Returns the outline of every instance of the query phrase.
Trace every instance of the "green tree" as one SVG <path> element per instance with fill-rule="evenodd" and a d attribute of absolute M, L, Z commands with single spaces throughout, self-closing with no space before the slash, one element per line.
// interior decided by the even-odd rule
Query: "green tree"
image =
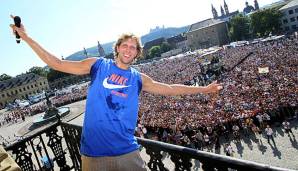
<path fill-rule="evenodd" d="M 69 76 L 70 76 L 70 74 L 62 72 L 56 70 L 50 69 L 47 75 L 47 78 L 49 82 L 51 82 L 57 79 L 62 78 Z"/>
<path fill-rule="evenodd" d="M 12 78 L 12 77 L 4 73 L 5 74 L 0 75 L 0 81 L 2 81 L 7 80 Z"/>
<path fill-rule="evenodd" d="M 230 37 L 233 41 L 246 40 L 249 38 L 249 28 L 250 24 L 249 17 L 245 16 L 241 14 L 232 18 L 229 24 L 229 33 Z"/>
<path fill-rule="evenodd" d="M 149 58 L 152 58 L 157 57 L 161 55 L 161 47 L 159 46 L 154 46 L 149 49 L 149 53 L 148 54 Z"/>
<path fill-rule="evenodd" d="M 280 18 L 282 17 L 282 13 L 276 8 L 271 8 L 273 9 L 268 9 L 259 11 L 254 13 L 250 16 L 251 18 L 251 28 L 253 32 L 254 36 L 260 37 L 267 36 L 271 33 L 273 34 L 277 34 L 280 30 Z"/>
<path fill-rule="evenodd" d="M 26 73 L 32 73 L 45 77 L 47 76 L 47 72 L 43 67 L 39 67 L 35 66 L 31 68 L 30 68 L 28 72 Z"/>
<path fill-rule="evenodd" d="M 161 53 L 167 52 L 168 51 L 172 49 L 171 45 L 167 42 L 163 42 L 160 47 Z"/>

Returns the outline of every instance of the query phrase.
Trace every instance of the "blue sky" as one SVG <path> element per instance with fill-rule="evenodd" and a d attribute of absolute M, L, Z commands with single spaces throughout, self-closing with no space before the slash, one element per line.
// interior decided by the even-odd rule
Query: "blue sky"
<path fill-rule="evenodd" d="M 178 0 L 79 0 L 2 0 L 0 7 L 0 74 L 6 73 L 12 77 L 27 71 L 34 66 L 46 66 L 25 43 L 16 44 L 14 36 L 9 28 L 9 24 L 13 23 L 10 14 L 16 15 L 20 16 L 29 36 L 35 40 L 51 53 L 59 57 L 63 56 L 66 57 L 86 47 L 96 46 L 97 42 L 104 43 L 116 40 L 119 35 L 124 32 L 132 32 L 140 36 L 148 33 L 151 28 L 164 25 L 166 27 L 178 27 L 188 25 L 212 17 L 211 8 L 211 2 L 220 14 L 220 5 L 223 5 L 223 0 L 186 0 L 184 1 Z M 237 10 L 242 11 L 245 5 L 245 0 L 226 0 L 230 12 Z M 260 7 L 278 0 L 258 0 Z M 246 0 L 252 5 L 254 0 Z"/>

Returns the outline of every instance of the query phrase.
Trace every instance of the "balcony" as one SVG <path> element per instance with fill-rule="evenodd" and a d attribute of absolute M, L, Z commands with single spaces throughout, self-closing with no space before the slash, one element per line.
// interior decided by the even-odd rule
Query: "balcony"
<path fill-rule="evenodd" d="M 4 148 L 13 156 L 13 157 L 20 167 L 25 171 L 50 170 L 59 170 L 63 171 L 74 170 L 80 170 L 81 160 L 79 150 L 82 127 L 58 121 L 57 123 L 53 124 L 42 130 L 11 145 Z M 148 168 L 153 171 L 159 170 L 160 171 L 165 171 L 169 170 L 168 164 L 164 162 L 163 155 L 167 154 L 174 165 L 175 170 L 192 170 L 193 166 L 193 160 L 198 161 L 202 170 L 207 171 L 222 170 L 226 171 L 231 169 L 241 171 L 239 170 L 261 171 L 268 170 L 275 171 L 290 170 L 243 160 L 237 159 L 220 155 L 175 145 L 165 143 L 141 138 L 138 138 L 138 141 L 144 148 L 149 157 L 146 161 Z"/>

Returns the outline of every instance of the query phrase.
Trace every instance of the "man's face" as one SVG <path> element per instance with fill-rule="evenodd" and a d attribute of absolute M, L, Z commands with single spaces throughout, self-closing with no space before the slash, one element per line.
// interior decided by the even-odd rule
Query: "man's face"
<path fill-rule="evenodd" d="M 138 52 L 137 49 L 137 43 L 135 39 L 130 38 L 126 40 L 125 40 L 117 47 L 118 57 L 121 62 L 121 63 L 126 64 L 131 64 L 135 58 Z"/>

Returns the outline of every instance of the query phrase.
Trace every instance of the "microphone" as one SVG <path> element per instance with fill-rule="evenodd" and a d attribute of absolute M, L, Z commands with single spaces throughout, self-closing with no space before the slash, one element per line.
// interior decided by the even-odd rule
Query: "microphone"
<path fill-rule="evenodd" d="M 14 18 L 14 22 L 15 26 L 20 28 L 21 26 L 21 18 L 19 16 L 15 16 Z M 17 31 L 15 32 L 16 36 L 16 42 L 19 43 L 20 43 L 21 40 L 19 35 Z"/>

